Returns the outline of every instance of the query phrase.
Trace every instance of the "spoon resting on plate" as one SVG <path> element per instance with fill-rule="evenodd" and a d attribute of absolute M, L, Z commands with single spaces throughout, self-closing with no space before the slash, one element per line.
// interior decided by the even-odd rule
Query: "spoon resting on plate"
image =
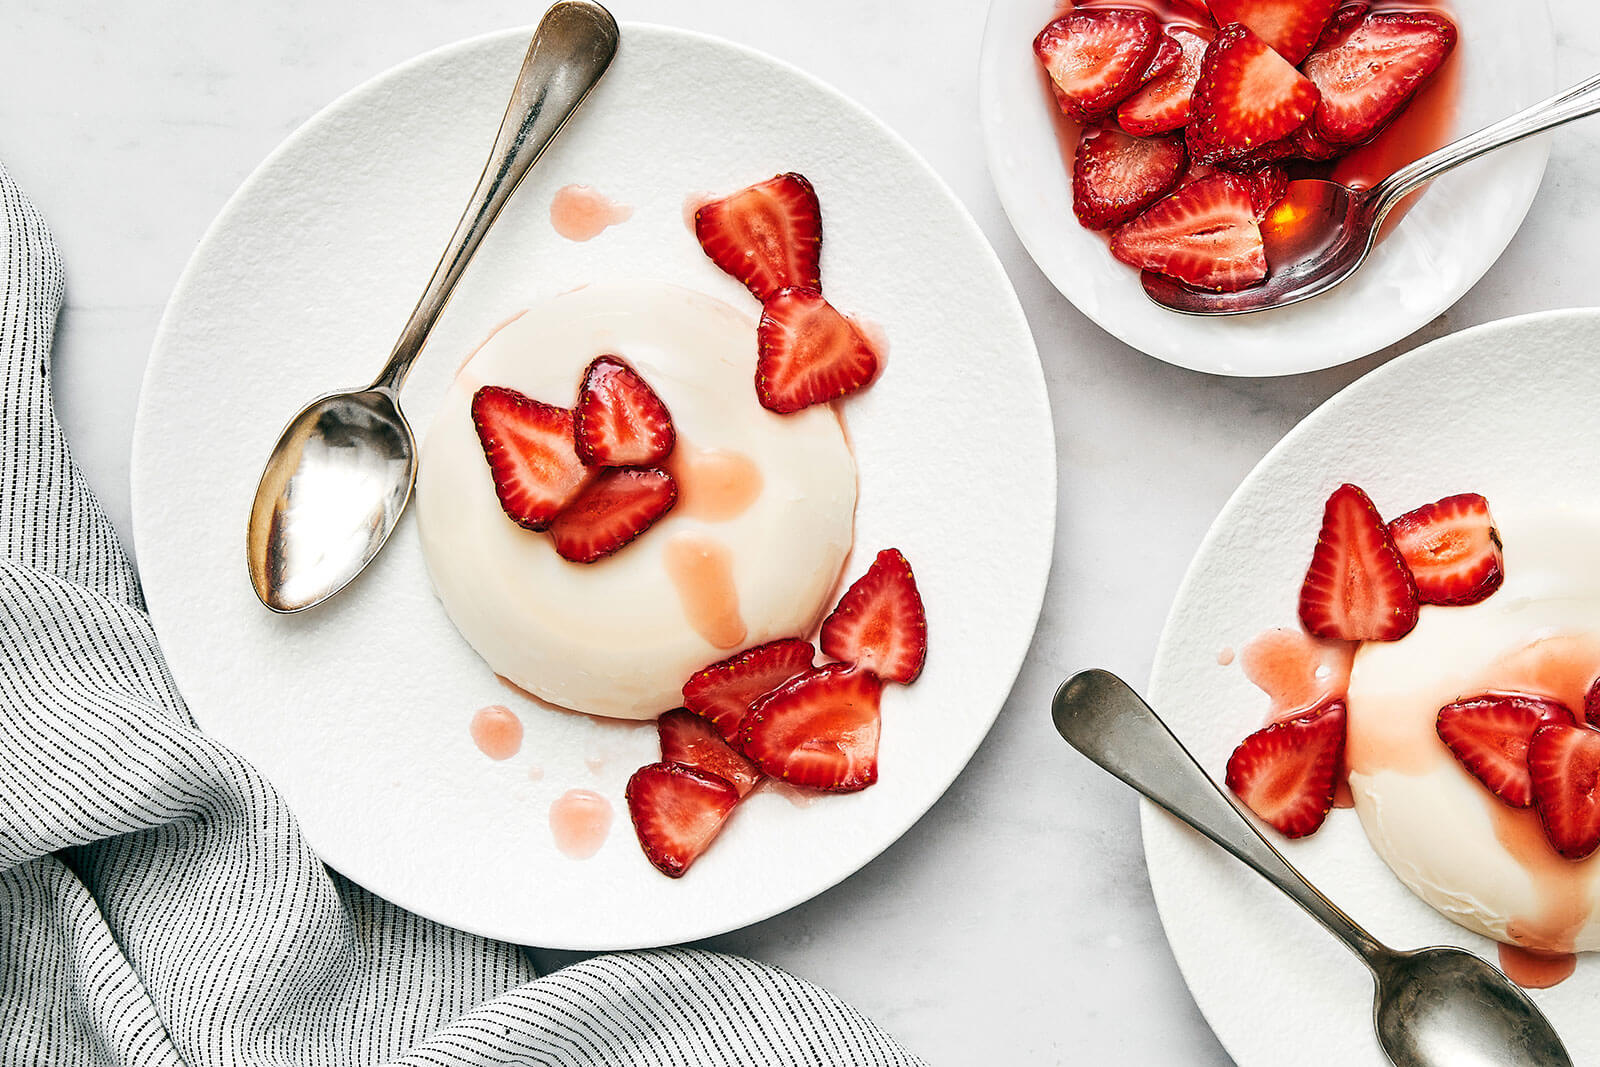
<path fill-rule="evenodd" d="M 1380 1046 L 1396 1067 L 1572 1067 L 1560 1038 L 1528 996 L 1498 970 L 1472 953 L 1454 947 L 1435 947 L 1401 952 L 1380 943 L 1310 885 L 1265 839 L 1205 773 L 1153 710 L 1119 678 L 1103 670 L 1088 670 L 1071 677 L 1057 690 L 1052 709 L 1054 724 L 1063 738 L 1094 762 L 1225 849 L 1285 893 L 1364 961 L 1375 978 L 1374 1024 Z"/>
<path fill-rule="evenodd" d="M 381 549 L 409 500 L 417 468 L 416 441 L 399 407 L 397 393 L 480 242 L 519 183 L 603 75 L 616 53 L 620 32 L 611 14 L 593 0 L 562 0 L 548 10 L 535 31 L 484 170 L 442 258 L 377 378 L 364 389 L 335 393 L 313 401 L 290 420 L 269 457 L 256 492 L 247 533 L 247 560 L 253 588 L 264 606 L 282 614 L 304 610 L 332 596 L 354 579 Z"/>
<path fill-rule="evenodd" d="M 1600 75 L 1596 75 L 1516 114 L 1451 143 L 1411 163 L 1368 189 L 1354 189 L 1332 181 L 1308 178 L 1290 182 L 1285 194 L 1259 223 L 1270 274 L 1261 284 L 1228 293 L 1194 289 L 1171 277 L 1149 271 L 1141 272 L 1142 285 L 1149 299 L 1168 309 L 1197 316 L 1237 315 L 1292 305 L 1327 291 L 1351 275 L 1371 253 L 1385 219 L 1399 203 L 1439 175 L 1501 147 L 1600 111 Z"/>

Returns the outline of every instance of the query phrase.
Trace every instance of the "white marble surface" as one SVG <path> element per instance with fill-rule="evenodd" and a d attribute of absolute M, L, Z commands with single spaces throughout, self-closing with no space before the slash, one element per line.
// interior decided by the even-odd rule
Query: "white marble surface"
<path fill-rule="evenodd" d="M 967 0 L 881 6 L 849 0 L 612 0 L 616 15 L 720 33 L 800 65 L 864 104 L 919 149 L 966 203 L 1001 255 L 1033 324 L 1057 414 L 1061 514 L 1051 589 L 1029 661 L 995 730 L 951 791 L 899 844 L 844 884 L 793 911 L 710 944 L 778 964 L 838 991 L 934 1064 L 1087 1062 L 1220 1064 L 1229 1062 L 1184 989 L 1149 900 L 1132 795 L 1066 749 L 1050 728 L 1047 703 L 1059 679 L 1081 666 L 1103 665 L 1143 682 L 1170 598 L 1208 523 L 1249 468 L 1298 419 L 1358 374 L 1421 342 L 1468 325 L 1531 310 L 1600 303 L 1600 220 L 1592 213 L 1600 120 L 1558 133 L 1540 198 L 1506 255 L 1458 305 L 1399 346 L 1344 368 L 1281 381 L 1212 379 L 1157 363 L 1110 339 L 1059 297 L 1025 255 L 998 206 L 981 155 L 974 80 L 985 5 Z M 129 442 L 139 381 L 162 305 L 196 242 L 228 195 L 274 145 L 325 102 L 397 62 L 451 40 L 536 20 L 540 5 L 468 0 L 447 4 L 290 0 L 270 5 L 3 0 L 6 57 L 0 65 L 0 156 L 47 214 L 67 260 L 68 300 L 56 342 L 58 406 L 80 461 L 127 540 Z M 1564 85 L 1600 69 L 1600 10 L 1583 0 L 1550 0 L 1558 35 L 1556 76 Z"/>

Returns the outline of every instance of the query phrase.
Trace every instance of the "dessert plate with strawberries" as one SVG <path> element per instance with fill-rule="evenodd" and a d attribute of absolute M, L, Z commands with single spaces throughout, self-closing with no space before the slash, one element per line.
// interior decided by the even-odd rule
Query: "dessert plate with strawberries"
<path fill-rule="evenodd" d="M 1140 276 L 1208 292 L 1248 291 L 1307 250 L 1303 206 L 1285 191 L 1296 178 L 1325 178 L 1354 187 L 1370 186 L 1412 160 L 1546 96 L 1551 89 L 1552 35 L 1544 5 L 1513 6 L 1483 0 L 1098 0 L 992 0 L 980 64 L 980 104 L 991 174 L 1009 220 L 1030 254 L 1060 292 L 1108 332 L 1149 355 L 1194 370 L 1247 377 L 1299 373 L 1347 362 L 1406 337 L 1460 298 L 1496 260 L 1525 215 L 1544 170 L 1545 145 L 1525 145 L 1438 180 L 1391 218 L 1371 258 L 1351 279 L 1304 304 L 1225 318 L 1192 317 L 1156 305 L 1146 295 Z"/>
<path fill-rule="evenodd" d="M 335 102 L 294 135 L 242 186 L 200 246 L 165 315 L 141 398 L 133 459 L 134 535 L 149 609 L 174 676 L 198 724 L 258 766 L 282 793 L 311 844 L 333 868 L 402 906 L 470 931 L 543 947 L 593 950 L 684 942 L 739 928 L 812 898 L 870 861 L 931 807 L 987 734 L 1030 644 L 1054 543 L 1055 447 L 1043 377 L 1023 314 L 996 257 L 955 197 L 901 140 L 836 92 L 770 57 L 703 35 L 629 23 L 615 65 L 507 205 L 440 320 L 404 391 L 422 454 L 415 498 L 383 555 L 341 596 L 296 617 L 276 616 L 257 605 L 238 557 L 256 473 L 307 382 L 355 381 L 405 313 L 480 166 L 528 39 L 525 31 L 473 39 L 412 60 Z M 328 483 L 306 507 L 336 505 L 341 486 Z M 232 397 L 229 405 L 194 405 L 195 394 Z"/>
<path fill-rule="evenodd" d="M 1599 382 L 1600 311 L 1553 311 L 1487 324 L 1429 343 L 1358 380 L 1303 421 L 1250 474 L 1215 521 L 1183 581 L 1158 648 L 1147 696 L 1202 766 L 1260 818 L 1271 841 L 1326 897 L 1395 948 L 1453 943 L 1481 954 L 1528 988 L 1579 1063 L 1600 1060 L 1600 1030 L 1589 1007 L 1600 990 L 1600 882 L 1600 813 L 1591 796 L 1600 756 L 1600 576 L 1592 549 L 1600 526 L 1600 457 L 1585 409 Z M 1257 878 L 1174 820 L 1146 804 L 1141 817 L 1153 893 L 1176 958 L 1202 1011 L 1240 1067 L 1281 1063 L 1314 1046 L 1322 1063 L 1385 1064 L 1370 1028 L 1369 980 L 1346 954 Z"/>

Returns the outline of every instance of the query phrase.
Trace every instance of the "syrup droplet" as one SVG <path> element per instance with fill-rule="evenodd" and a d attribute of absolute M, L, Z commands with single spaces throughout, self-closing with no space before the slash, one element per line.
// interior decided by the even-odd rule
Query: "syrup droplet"
<path fill-rule="evenodd" d="M 611 803 L 602 795 L 588 789 L 570 789 L 552 803 L 549 814 L 549 823 L 557 849 L 564 855 L 573 859 L 586 859 L 592 857 L 602 846 L 608 835 L 613 815 Z"/>
<path fill-rule="evenodd" d="M 478 710 L 473 716 L 469 728 L 473 741 L 482 752 L 491 759 L 498 761 L 508 759 L 520 750 L 523 738 L 523 727 L 519 718 L 504 705 L 489 705 Z"/>
<path fill-rule="evenodd" d="M 571 184 L 560 188 L 552 198 L 550 213 L 552 226 L 559 235 L 573 241 L 587 241 L 597 236 L 609 227 L 626 221 L 633 213 L 633 207 L 617 203 L 587 185 Z"/>

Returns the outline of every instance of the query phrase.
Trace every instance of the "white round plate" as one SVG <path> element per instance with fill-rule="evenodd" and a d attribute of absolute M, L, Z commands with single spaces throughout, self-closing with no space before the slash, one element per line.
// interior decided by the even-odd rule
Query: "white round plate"
<path fill-rule="evenodd" d="M 1111 257 L 1104 236 L 1082 228 L 1073 214 L 1070 159 L 1062 157 L 1047 80 L 1032 52 L 1032 40 L 1057 11 L 1057 0 L 992 0 L 980 58 L 980 108 L 990 172 L 1006 214 L 1036 264 L 1067 299 L 1104 329 L 1138 350 L 1167 362 L 1199 371 L 1236 376 L 1274 376 L 1325 368 L 1372 353 L 1413 333 L 1458 300 L 1493 264 L 1517 230 L 1539 186 L 1548 154 L 1544 138 L 1510 147 L 1436 180 L 1356 275 L 1323 296 L 1281 310 L 1225 318 L 1195 318 L 1160 308 L 1145 297 L 1137 271 Z M 1449 0 L 1458 29 L 1459 97 L 1452 140 L 1541 99 L 1553 92 L 1553 31 L 1544 2 L 1507 4 L 1500 0 Z"/>
<path fill-rule="evenodd" d="M 470 40 L 417 58 L 361 86 L 313 118 L 260 166 L 215 221 L 178 284 L 154 346 L 137 416 L 132 479 L 135 542 L 150 610 L 176 679 L 200 725 L 257 764 L 282 792 L 309 841 L 332 867 L 400 905 L 467 930 L 542 947 L 592 950 L 682 942 L 744 926 L 811 898 L 868 862 L 933 805 L 984 737 L 1015 679 L 1037 619 L 1052 550 L 1055 492 L 1054 439 L 1042 372 L 1023 314 L 996 257 L 958 201 L 908 146 L 855 105 L 797 70 L 722 40 L 659 27 L 626 25 L 614 67 L 515 196 L 478 253 L 404 392 L 404 406 L 420 438 L 458 364 L 500 322 L 527 305 L 589 282 L 657 279 L 697 289 L 757 315 L 755 301 L 704 257 L 685 221 L 685 200 L 798 169 L 816 184 L 826 222 L 823 277 L 832 302 L 881 326 L 891 347 L 881 380 L 846 406 L 861 477 L 852 577 L 885 545 L 900 546 L 915 567 L 929 614 L 929 665 L 918 683 L 886 691 L 879 785 L 802 806 L 778 790 L 754 795 L 684 879 L 660 876 L 642 856 L 621 798 L 632 770 L 659 757 L 653 725 L 617 725 L 536 707 L 508 692 L 457 634 L 432 594 L 410 514 L 370 570 L 334 600 L 299 616 L 277 617 L 255 602 L 244 567 L 244 526 L 262 463 L 286 419 L 314 394 L 371 380 L 428 277 L 480 171 L 529 38 L 526 29 Z M 580 862 L 558 852 L 547 820 L 552 801 L 572 787 L 596 790 L 611 801 L 616 819 L 599 854 Z M 557 189 L 582 182 L 634 210 L 631 219 L 582 244 L 556 235 L 549 210 Z M 492 702 L 512 706 L 527 729 L 521 754 L 500 764 L 480 755 L 467 734 L 471 713 Z"/>
<path fill-rule="evenodd" d="M 1363 486 L 1386 516 L 1456 492 L 1481 491 L 1498 510 L 1531 509 L 1544 505 L 1600 506 L 1600 437 L 1593 428 L 1593 398 L 1600 393 L 1600 309 L 1547 312 L 1483 325 L 1430 343 L 1356 381 L 1310 415 L 1269 453 L 1237 490 L 1210 529 L 1180 589 L 1157 651 L 1149 691 L 1151 702 L 1208 772 L 1220 781 L 1232 748 L 1262 722 L 1268 699 L 1245 678 L 1239 664 L 1220 665 L 1219 655 L 1271 627 L 1295 625 L 1298 594 L 1327 495 L 1344 480 Z M 1360 962 L 1264 880 L 1148 802 L 1142 812 L 1144 843 L 1155 899 L 1176 959 L 1203 1013 L 1240 1067 L 1284 1064 L 1386 1065 L 1371 1031 L 1372 982 Z M 1340 810 L 1307 840 L 1273 842 L 1326 896 L 1379 938 L 1400 949 L 1448 942 L 1497 961 L 1495 944 L 1444 919 L 1409 891 L 1371 849 L 1353 811 Z M 1600 991 L 1600 962 L 1584 955 L 1568 981 L 1531 995 L 1557 1026 L 1576 1063 L 1600 1063 L 1600 1025 L 1591 1008 Z"/>

